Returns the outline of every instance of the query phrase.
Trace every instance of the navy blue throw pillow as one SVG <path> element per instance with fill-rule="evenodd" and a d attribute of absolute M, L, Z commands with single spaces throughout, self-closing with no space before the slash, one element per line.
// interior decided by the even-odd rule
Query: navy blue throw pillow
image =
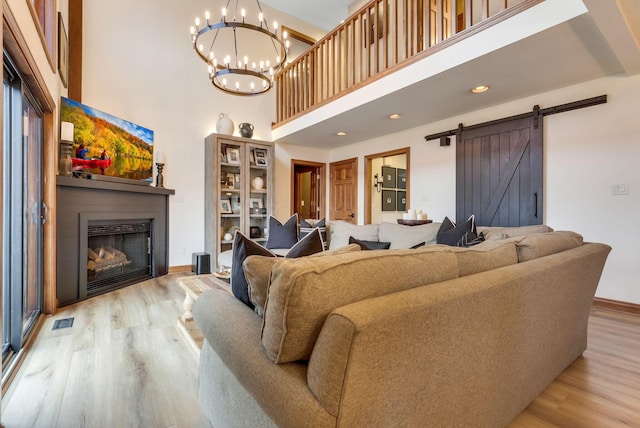
<path fill-rule="evenodd" d="M 359 240 L 351 236 L 349 238 L 349 244 L 358 244 L 361 248 L 361 250 L 368 250 L 389 249 L 390 247 L 390 242 L 369 241 L 363 240 Z"/>
<path fill-rule="evenodd" d="M 437 243 L 452 246 L 458 246 L 459 243 L 467 233 L 471 232 L 473 225 L 473 215 L 468 220 L 461 224 L 457 225 L 451 221 L 448 217 L 445 217 L 437 234 Z"/>
<path fill-rule="evenodd" d="M 285 256 L 287 258 L 296 258 L 314 254 L 324 251 L 324 246 L 321 234 L 318 228 L 315 228 L 301 239 L 289 250 Z"/>
<path fill-rule="evenodd" d="M 248 288 L 248 283 L 245 277 L 243 267 L 243 263 L 246 258 L 252 255 L 258 255 L 276 257 L 276 255 L 259 244 L 237 231 L 234 238 L 232 254 L 231 283 L 232 294 L 252 309 L 254 306 L 249 299 Z"/>
<path fill-rule="evenodd" d="M 293 247 L 298 241 L 298 217 L 297 213 L 293 215 L 283 224 L 273 216 L 270 216 L 269 222 L 268 239 L 266 245 L 267 248 L 272 249 L 287 249 Z"/>

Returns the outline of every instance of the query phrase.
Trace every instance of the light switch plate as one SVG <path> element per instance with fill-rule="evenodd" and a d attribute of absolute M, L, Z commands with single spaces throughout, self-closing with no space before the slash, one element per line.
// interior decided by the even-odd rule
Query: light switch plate
<path fill-rule="evenodd" d="M 614 195 L 628 195 L 628 184 L 626 183 L 620 183 L 616 184 L 612 184 L 611 189 L 611 194 Z"/>

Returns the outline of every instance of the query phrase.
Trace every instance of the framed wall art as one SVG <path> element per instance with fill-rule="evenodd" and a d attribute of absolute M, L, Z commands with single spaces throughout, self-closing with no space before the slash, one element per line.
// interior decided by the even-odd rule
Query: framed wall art
<path fill-rule="evenodd" d="M 400 189 L 405 189 L 407 188 L 406 169 L 398 168 L 397 171 L 397 188 Z"/>
<path fill-rule="evenodd" d="M 62 13 L 58 12 L 58 69 L 61 80 L 65 88 L 69 87 L 68 86 L 68 75 L 69 71 L 68 56 L 68 38 L 67 34 L 62 17 Z"/>
<path fill-rule="evenodd" d="M 406 195 L 406 191 L 397 191 L 397 206 L 396 210 L 400 212 L 405 212 L 407 209 L 407 205 L 406 201 L 407 197 Z"/>
<path fill-rule="evenodd" d="M 383 166 L 382 168 L 383 184 L 382 188 L 396 188 L 396 168 L 387 166 Z"/>
<path fill-rule="evenodd" d="M 382 211 L 396 211 L 396 199 L 397 195 L 395 190 L 382 190 Z"/>

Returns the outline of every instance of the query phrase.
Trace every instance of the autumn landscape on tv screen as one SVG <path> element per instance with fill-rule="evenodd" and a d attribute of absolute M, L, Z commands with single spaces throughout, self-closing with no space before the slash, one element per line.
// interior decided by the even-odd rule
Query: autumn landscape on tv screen
<path fill-rule="evenodd" d="M 153 131 L 72 100 L 62 97 L 61 110 L 61 121 L 74 123 L 74 141 L 73 154 L 81 144 L 88 150 L 84 158 L 100 159 L 104 151 L 106 156 L 112 160 L 112 165 L 104 169 L 104 175 L 139 180 L 152 181 L 153 171 Z M 102 174 L 103 172 L 97 169 L 91 170 L 87 171 Z"/>

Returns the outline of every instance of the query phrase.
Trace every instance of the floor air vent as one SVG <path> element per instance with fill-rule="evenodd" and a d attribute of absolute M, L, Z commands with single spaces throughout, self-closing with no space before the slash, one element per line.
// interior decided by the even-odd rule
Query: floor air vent
<path fill-rule="evenodd" d="M 52 330 L 54 330 L 72 327 L 74 319 L 73 316 L 72 318 L 68 318 L 56 320 L 53 325 Z"/>

